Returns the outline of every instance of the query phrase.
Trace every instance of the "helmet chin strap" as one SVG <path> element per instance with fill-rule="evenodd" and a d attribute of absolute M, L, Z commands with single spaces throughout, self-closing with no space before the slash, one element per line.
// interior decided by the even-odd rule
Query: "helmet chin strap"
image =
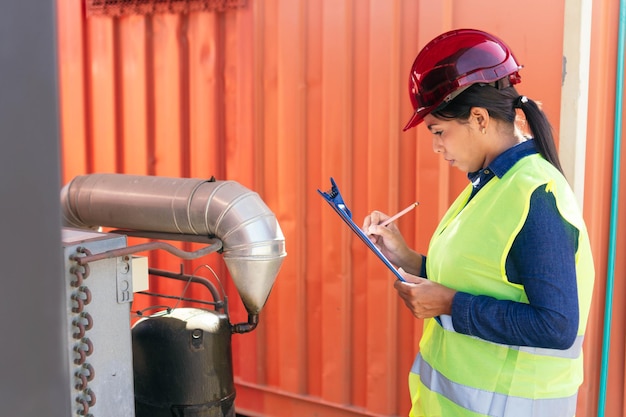
<path fill-rule="evenodd" d="M 471 84 L 460 88 L 456 90 L 449 94 L 444 98 L 442 104 L 437 108 L 440 108 L 446 105 L 463 92 L 468 88 L 472 85 Z"/>
<path fill-rule="evenodd" d="M 490 86 L 496 88 L 500 90 L 507 88 L 515 84 L 519 83 L 520 80 L 516 74 L 512 74 L 507 76 L 490 83 L 479 83 L 479 85 L 484 86 Z"/>
<path fill-rule="evenodd" d="M 487 83 L 477 83 L 481 86 L 490 86 L 496 88 L 500 90 L 507 88 L 517 83 L 516 80 L 511 80 L 511 77 L 514 77 L 514 75 L 510 75 L 493 82 Z M 473 84 L 469 84 L 458 89 L 449 94 L 444 98 L 442 103 L 435 111 L 442 109 L 444 107 L 455 98 L 457 97 Z"/>

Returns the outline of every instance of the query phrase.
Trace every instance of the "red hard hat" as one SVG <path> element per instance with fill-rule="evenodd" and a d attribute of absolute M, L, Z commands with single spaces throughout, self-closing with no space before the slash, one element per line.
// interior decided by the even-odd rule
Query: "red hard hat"
<path fill-rule="evenodd" d="M 444 33 L 429 42 L 418 54 L 412 66 L 409 79 L 409 95 L 415 112 L 403 130 L 404 131 L 421 123 L 424 117 L 433 111 L 444 102 L 450 101 L 466 88 L 475 83 L 490 83 L 503 79 L 507 85 L 517 84 L 521 80 L 518 71 L 521 67 L 506 44 L 495 36 L 482 31 L 470 29 L 459 29 Z"/>

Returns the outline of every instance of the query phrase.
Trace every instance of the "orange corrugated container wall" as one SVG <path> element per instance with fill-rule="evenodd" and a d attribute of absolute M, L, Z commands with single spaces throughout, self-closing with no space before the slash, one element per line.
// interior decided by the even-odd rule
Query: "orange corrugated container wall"
<path fill-rule="evenodd" d="M 438 33 L 454 28 L 473 27 L 490 31 L 505 39 L 523 64 L 521 92 L 542 103 L 558 134 L 563 60 L 564 0 L 556 1 L 370 1 L 336 0 L 304 1 L 252 0 L 229 3 L 233 6 L 221 11 L 87 16 L 89 1 L 57 0 L 62 134 L 62 175 L 65 182 L 80 174 L 110 172 L 235 180 L 258 193 L 276 214 L 285 235 L 288 255 L 254 333 L 233 336 L 238 411 L 249 416 L 404 416 L 408 411 L 407 374 L 418 346 L 422 326 L 398 301 L 389 273 L 356 241 L 316 193 L 317 188 L 328 188 L 331 175 L 338 181 L 357 221 L 374 208 L 392 213 L 417 200 L 420 208 L 400 220 L 400 227 L 417 250 L 425 251 L 432 231 L 446 207 L 467 181 L 432 154 L 430 139 L 422 129 L 400 132 L 411 111 L 407 93 L 408 70 L 419 48 Z M 588 131 L 584 210 L 595 254 L 597 281 L 585 346 L 586 379 L 580 391 L 577 417 L 595 417 L 599 392 L 608 242 L 618 4 L 610 0 L 593 0 Z M 618 256 L 606 411 L 608 416 L 624 415 L 625 258 Z M 228 288 L 232 322 L 245 321 L 245 312 L 218 256 L 202 261 L 212 267 Z M 160 268 L 179 269 L 178 261 L 156 253 L 149 258 Z M 623 252 L 626 234 L 622 212 L 617 247 Z M 188 271 L 198 263 L 185 262 Z M 173 288 L 152 282 L 165 291 Z"/>

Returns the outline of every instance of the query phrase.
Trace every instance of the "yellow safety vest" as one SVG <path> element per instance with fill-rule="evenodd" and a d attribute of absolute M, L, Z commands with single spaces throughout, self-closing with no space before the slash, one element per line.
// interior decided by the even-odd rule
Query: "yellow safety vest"
<path fill-rule="evenodd" d="M 582 341 L 587 322 L 595 274 L 588 235 L 574 195 L 564 177 L 546 160 L 537 154 L 520 159 L 502 178 L 494 177 L 468 202 L 471 191 L 471 184 L 464 190 L 446 213 L 431 239 L 427 260 L 428 279 L 461 291 L 476 295 L 487 295 L 499 299 L 528 303 L 524 286 L 507 281 L 505 265 L 508 254 L 515 238 L 527 219 L 532 194 L 539 186 L 554 194 L 559 214 L 579 231 L 576 265 L 580 321 L 577 340 L 570 349 L 561 350 L 504 345 L 455 332 L 449 316 L 426 320 L 418 354 L 408 378 L 413 404 L 410 416 L 472 416 L 537 417 L 571 416 L 575 414 L 577 393 L 583 377 Z"/>

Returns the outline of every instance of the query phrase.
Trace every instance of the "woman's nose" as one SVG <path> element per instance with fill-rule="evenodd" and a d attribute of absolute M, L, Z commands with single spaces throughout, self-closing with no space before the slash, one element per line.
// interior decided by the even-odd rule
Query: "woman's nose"
<path fill-rule="evenodd" d="M 432 142 L 433 151 L 436 153 L 442 153 L 443 151 L 443 147 L 439 138 L 437 135 L 433 135 Z"/>

